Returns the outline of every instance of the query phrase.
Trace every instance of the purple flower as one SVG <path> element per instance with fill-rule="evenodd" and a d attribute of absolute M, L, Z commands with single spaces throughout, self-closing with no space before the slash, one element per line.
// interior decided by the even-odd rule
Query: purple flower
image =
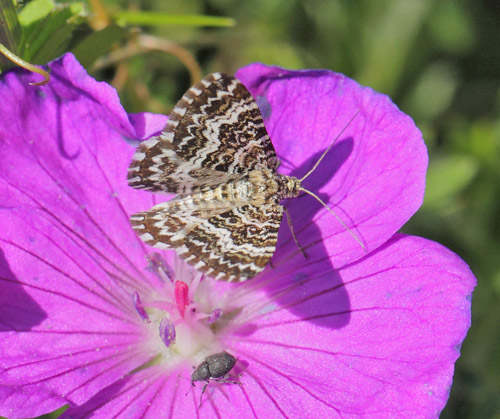
<path fill-rule="evenodd" d="M 20 71 L 3 75 L 0 87 L 0 226 L 0 414 L 9 417 L 32 417 L 69 405 L 62 417 L 196 417 L 198 409 L 202 417 L 437 417 L 446 403 L 459 350 L 470 324 L 470 298 L 476 279 L 462 260 L 442 246 L 421 238 L 395 234 L 422 203 L 427 157 L 420 133 L 409 117 L 400 112 L 389 99 L 338 74 L 325 71 L 291 71 L 255 64 L 242 69 L 237 74 L 259 102 L 284 174 L 305 175 L 320 154 L 358 111 L 357 115 L 325 159 L 304 186 L 320 195 L 367 245 L 367 255 L 344 227 L 308 195 L 287 202 L 300 243 L 307 248 L 308 258 L 304 259 L 283 222 L 272 266 L 256 278 L 241 284 L 229 284 L 204 278 L 178 259 L 173 252 L 157 252 L 143 244 L 130 228 L 128 216 L 168 198 L 127 187 L 126 171 L 138 140 L 151 136 L 163 127 L 166 117 L 148 114 L 126 115 L 113 88 L 91 79 L 70 54 L 51 64 L 51 84 L 40 88 L 27 85 L 32 77 Z M 226 351 L 238 359 L 228 377 L 211 381 L 202 395 L 203 382 L 191 388 L 190 374 L 209 355 Z"/>

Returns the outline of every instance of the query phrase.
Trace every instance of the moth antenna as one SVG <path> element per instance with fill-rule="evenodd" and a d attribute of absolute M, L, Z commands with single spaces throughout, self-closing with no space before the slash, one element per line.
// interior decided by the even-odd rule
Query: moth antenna
<path fill-rule="evenodd" d="M 337 141 L 339 138 L 349 126 L 352 122 L 357 116 L 360 112 L 360 108 L 358 110 L 342 129 L 323 153 L 314 165 L 312 169 L 304 176 L 300 179 L 300 183 L 301 182 L 303 181 L 313 173 L 324 158 L 326 155 Z"/>
<path fill-rule="evenodd" d="M 320 199 L 317 195 L 310 191 L 301 187 L 300 186 L 299 190 L 308 194 L 313 197 L 325 207 L 338 221 L 350 234 L 363 249 L 366 254 L 367 250 L 366 247 L 363 243 L 354 233 L 342 220 L 331 208 L 327 206 L 327 204 Z"/>

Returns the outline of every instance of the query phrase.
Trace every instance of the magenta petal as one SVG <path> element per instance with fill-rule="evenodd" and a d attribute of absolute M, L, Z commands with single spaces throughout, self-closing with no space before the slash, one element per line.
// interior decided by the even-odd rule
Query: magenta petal
<path fill-rule="evenodd" d="M 153 114 L 147 113 L 141 113 L 139 114 L 129 114 L 128 116 L 131 122 L 134 127 L 136 133 L 137 139 L 146 139 L 154 135 L 158 134 L 163 130 L 165 126 L 167 121 L 167 117 L 162 115 Z"/>
<path fill-rule="evenodd" d="M 125 180 L 127 168 L 135 147 L 130 143 L 157 132 L 166 117 L 145 114 L 128 117 L 121 105 L 114 89 L 89 77 L 73 56 L 69 54 L 51 64 L 51 82 L 42 88 L 28 85 L 31 75 L 13 72 L 2 77 L 0 88 L 0 113 L 3 119 L 0 125 L 0 224 L 2 228 L 0 235 L 0 332 L 0 398 L 11 402 L 9 410 L 0 412 L 8 416 L 35 416 L 69 403 L 82 404 L 100 390 L 148 360 L 141 345 L 144 339 L 141 321 L 132 303 L 132 289 L 143 290 L 151 287 L 150 278 L 141 267 L 146 266 L 145 247 L 129 227 L 128 214 L 155 203 L 151 196 L 128 188 Z"/>
<path fill-rule="evenodd" d="M 427 161 L 427 152 L 420 132 L 409 117 L 401 112 L 388 97 L 360 85 L 341 74 L 319 70 L 290 71 L 275 67 L 253 64 L 239 70 L 236 75 L 249 89 L 260 105 L 268 131 L 282 165 L 279 170 L 284 174 L 302 177 L 311 169 L 323 151 L 340 135 L 335 145 L 313 174 L 304 181 L 304 187 L 319 195 L 351 229 L 356 236 L 366 245 L 368 252 L 378 247 L 391 237 L 419 208 L 423 199 Z M 284 203 L 289 208 L 298 239 L 310 257 L 318 259 L 330 256 L 333 267 L 338 268 L 365 255 L 363 248 L 340 223 L 310 196 L 302 196 Z M 291 238 L 288 226 L 282 226 L 279 236 L 278 252 L 275 256 L 276 263 L 291 252 L 297 253 L 297 247 Z"/>
<path fill-rule="evenodd" d="M 61 417 L 61 419 L 69 419 L 86 418 L 90 415 L 94 418 L 126 417 L 135 418 L 156 418 L 169 417 L 168 413 L 174 408 L 176 398 L 183 399 L 188 388 L 189 382 L 183 383 L 177 372 L 166 371 L 161 367 L 152 367 L 128 376 L 118 381 L 101 392 L 82 406 L 68 409 Z M 184 417 L 193 417 L 194 409 L 191 409 L 191 414 Z M 179 384 L 183 384 L 185 388 L 179 389 Z"/>
<path fill-rule="evenodd" d="M 338 271 L 338 280 L 332 281 L 333 272 L 304 269 L 302 279 L 290 286 L 290 279 L 285 277 L 272 284 L 272 294 L 257 291 L 266 278 L 244 285 L 240 290 L 245 296 L 247 310 L 254 310 L 254 318 L 246 317 L 241 336 L 236 335 L 226 342 L 241 362 L 246 362 L 248 367 L 242 378 L 244 390 L 257 416 L 285 415 L 292 417 L 308 417 L 312 412 L 319 417 L 437 417 L 447 401 L 455 363 L 459 356 L 460 346 L 470 325 L 470 297 L 476 281 L 466 264 L 457 256 L 439 244 L 416 237 L 398 235 L 365 258 Z M 256 325 L 252 330 L 247 323 Z"/>
<path fill-rule="evenodd" d="M 184 377 L 188 375 L 186 371 L 176 370 L 166 370 L 160 366 L 155 366 L 128 376 L 105 389 L 87 403 L 79 407 L 69 409 L 62 415 L 61 419 L 69 419 L 86 418 L 90 414 L 96 418 L 122 417 L 145 418 L 194 418 L 201 414 L 204 417 L 246 417 L 244 409 L 248 403 L 240 385 L 212 383 L 207 386 L 205 393 L 201 397 L 201 393 L 204 383 L 198 383 L 193 389 L 189 380 Z M 202 408 L 198 407 L 202 399 Z"/>
<path fill-rule="evenodd" d="M 295 72 L 255 65 L 242 70 L 240 76 L 259 101 L 285 173 L 304 174 L 357 110 L 361 110 L 317 172 L 303 183 L 329 202 L 371 251 L 367 256 L 344 228 L 308 196 L 289 202 L 299 239 L 307 249 L 307 260 L 299 253 L 284 222 L 275 263 L 258 278 L 237 286 L 199 278 L 165 251 L 148 255 L 149 249 L 131 232 L 129 214 L 151 206 L 163 197 L 127 188 L 125 177 L 135 142 L 161 129 L 166 118 L 147 114 L 126 115 L 113 88 L 92 80 L 70 54 L 51 64 L 52 80 L 48 87 L 29 87 L 25 73 L 9 73 L 1 79 L 0 179 L 0 416 L 33 417 L 69 403 L 65 417 L 310 417 L 437 417 L 445 403 L 459 349 L 470 323 L 470 295 L 476 281 L 466 265 L 455 255 L 439 245 L 423 239 L 392 234 L 421 203 L 426 162 L 425 148 L 414 125 L 386 98 L 339 75 L 320 71 Z M 227 382 L 210 381 L 199 407 L 204 382 L 191 389 L 191 369 L 208 354 L 225 349 L 238 359 Z M 155 323 L 161 311 L 175 324 L 177 335 L 173 353 L 162 343 Z M 185 281 L 185 291 L 175 293 L 173 270 L 178 284 Z M 143 321 L 145 310 L 151 310 L 151 324 Z"/>

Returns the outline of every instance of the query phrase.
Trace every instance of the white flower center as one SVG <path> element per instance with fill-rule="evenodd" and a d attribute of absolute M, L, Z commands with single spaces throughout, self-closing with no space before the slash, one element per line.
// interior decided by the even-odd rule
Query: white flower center
<path fill-rule="evenodd" d="M 153 271 L 161 280 L 162 286 L 157 288 L 152 295 L 139 295 L 136 291 L 133 296 L 133 300 L 137 313 L 143 320 L 149 336 L 147 344 L 155 358 L 155 362 L 164 364 L 169 367 L 187 361 L 193 365 L 197 365 L 209 355 L 220 352 L 226 349 L 221 344 L 218 337 L 224 330 L 227 323 L 226 311 L 230 311 L 225 296 L 217 292 L 215 282 L 198 273 L 181 261 L 175 264 L 181 267 L 174 272 L 156 252 L 150 255 L 148 270 Z"/>

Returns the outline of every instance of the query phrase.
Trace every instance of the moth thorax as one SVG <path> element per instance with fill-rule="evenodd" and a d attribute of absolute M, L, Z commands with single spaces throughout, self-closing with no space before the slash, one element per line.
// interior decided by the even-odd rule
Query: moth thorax
<path fill-rule="evenodd" d="M 278 186 L 278 193 L 279 199 L 293 198 L 298 196 L 300 190 L 301 184 L 299 179 L 295 177 L 291 176 L 282 175 L 278 174 L 276 179 Z"/>

